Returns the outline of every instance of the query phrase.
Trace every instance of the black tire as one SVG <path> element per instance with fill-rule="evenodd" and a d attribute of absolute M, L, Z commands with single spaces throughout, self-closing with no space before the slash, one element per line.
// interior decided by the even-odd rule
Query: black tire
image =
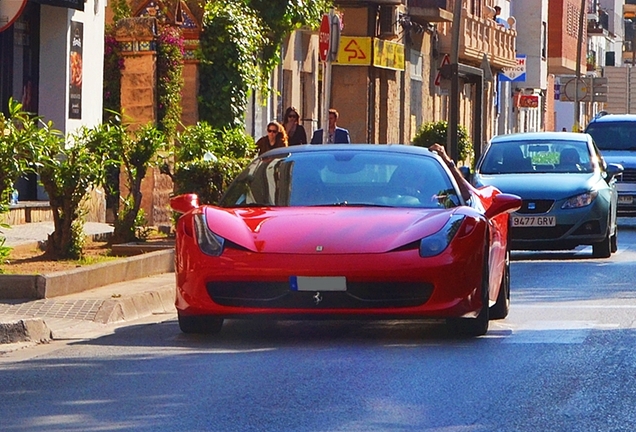
<path fill-rule="evenodd" d="M 180 329 L 183 333 L 192 334 L 216 334 L 221 331 L 223 323 L 223 318 L 219 318 L 214 316 L 202 315 L 189 316 L 178 313 L 178 320 Z"/>
<path fill-rule="evenodd" d="M 611 238 L 609 232 L 609 228 L 606 236 L 602 242 L 596 243 L 592 245 L 593 249 L 593 258 L 609 258 L 611 255 Z"/>
<path fill-rule="evenodd" d="M 614 233 L 610 238 L 610 249 L 611 253 L 613 253 L 617 252 L 618 248 L 618 238 L 617 240 L 618 232 L 618 224 L 617 226 L 616 224 Z"/>
<path fill-rule="evenodd" d="M 447 320 L 447 325 L 457 334 L 463 336 L 469 336 L 473 337 L 483 335 L 487 333 L 489 325 L 489 267 L 488 246 L 484 255 L 484 262 L 482 274 L 482 286 L 481 290 L 482 298 L 482 306 L 481 310 L 476 318 L 451 318 Z"/>
<path fill-rule="evenodd" d="M 495 304 L 490 309 L 489 314 L 491 320 L 503 319 L 506 318 L 509 312 L 510 302 L 510 255 L 509 251 L 506 251 L 506 255 L 504 269 L 497 299 Z"/>

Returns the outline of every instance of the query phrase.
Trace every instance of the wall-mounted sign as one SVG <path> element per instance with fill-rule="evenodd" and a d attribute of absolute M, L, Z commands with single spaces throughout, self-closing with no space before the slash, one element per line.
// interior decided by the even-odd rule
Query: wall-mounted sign
<path fill-rule="evenodd" d="M 37 3 L 60 7 L 68 8 L 77 10 L 84 11 L 84 6 L 85 0 L 35 0 Z"/>
<path fill-rule="evenodd" d="M 516 55 L 516 61 L 517 63 L 515 67 L 509 68 L 503 68 L 503 71 L 499 75 L 500 81 L 526 81 L 526 55 Z"/>
<path fill-rule="evenodd" d="M 539 99 L 538 95 L 521 95 L 519 98 L 519 102 L 518 106 L 522 108 L 538 108 L 539 104 Z"/>
<path fill-rule="evenodd" d="M 82 50 L 83 40 L 83 23 L 71 21 L 71 40 L 69 60 L 69 119 L 81 119 L 82 115 L 82 92 L 83 70 L 83 54 Z"/>
<path fill-rule="evenodd" d="M 28 0 L 0 0 L 0 32 L 4 31 L 11 26 L 20 15 L 26 4 Z"/>
<path fill-rule="evenodd" d="M 397 70 L 404 70 L 405 66 L 404 53 L 404 46 L 405 45 L 380 39 L 374 39 L 373 42 L 374 53 L 373 60 L 373 66 L 381 68 Z"/>
<path fill-rule="evenodd" d="M 337 64 L 342 65 L 371 66 L 372 50 L 371 37 L 357 37 L 341 36 L 337 59 Z"/>

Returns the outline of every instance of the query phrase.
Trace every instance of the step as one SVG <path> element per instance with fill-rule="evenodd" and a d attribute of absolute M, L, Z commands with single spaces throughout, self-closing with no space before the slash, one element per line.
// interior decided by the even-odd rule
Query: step
<path fill-rule="evenodd" d="M 44 222 L 53 221 L 53 213 L 48 201 L 19 201 L 18 203 L 9 206 L 9 212 L 0 215 L 0 222 L 11 225 L 17 225 L 35 222 Z"/>

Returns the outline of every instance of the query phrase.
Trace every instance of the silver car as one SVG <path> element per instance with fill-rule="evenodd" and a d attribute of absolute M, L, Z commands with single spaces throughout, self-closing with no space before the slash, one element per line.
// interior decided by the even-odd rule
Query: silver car
<path fill-rule="evenodd" d="M 622 165 L 624 169 L 623 173 L 617 176 L 618 206 L 618 214 L 622 216 L 636 216 L 636 115 L 631 114 L 607 114 L 601 113 L 588 124 L 585 132 L 591 135 L 604 158 L 608 162 Z"/>

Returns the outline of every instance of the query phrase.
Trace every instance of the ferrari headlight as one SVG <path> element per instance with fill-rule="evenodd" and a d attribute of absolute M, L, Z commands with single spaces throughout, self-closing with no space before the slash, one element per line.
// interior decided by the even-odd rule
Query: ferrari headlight
<path fill-rule="evenodd" d="M 196 214 L 194 216 L 195 236 L 200 249 L 204 253 L 211 256 L 220 256 L 223 251 L 224 243 L 224 239 L 211 231 L 208 227 L 204 214 Z"/>
<path fill-rule="evenodd" d="M 568 199 L 564 203 L 561 208 L 564 209 L 570 209 L 584 207 L 590 205 L 598 195 L 598 191 L 591 191 L 581 194 L 577 195 Z"/>
<path fill-rule="evenodd" d="M 458 231 L 464 219 L 464 216 L 458 215 L 453 215 L 441 230 L 427 237 L 423 238 L 420 242 L 419 252 L 421 257 L 431 257 L 439 254 L 446 249 Z"/>

